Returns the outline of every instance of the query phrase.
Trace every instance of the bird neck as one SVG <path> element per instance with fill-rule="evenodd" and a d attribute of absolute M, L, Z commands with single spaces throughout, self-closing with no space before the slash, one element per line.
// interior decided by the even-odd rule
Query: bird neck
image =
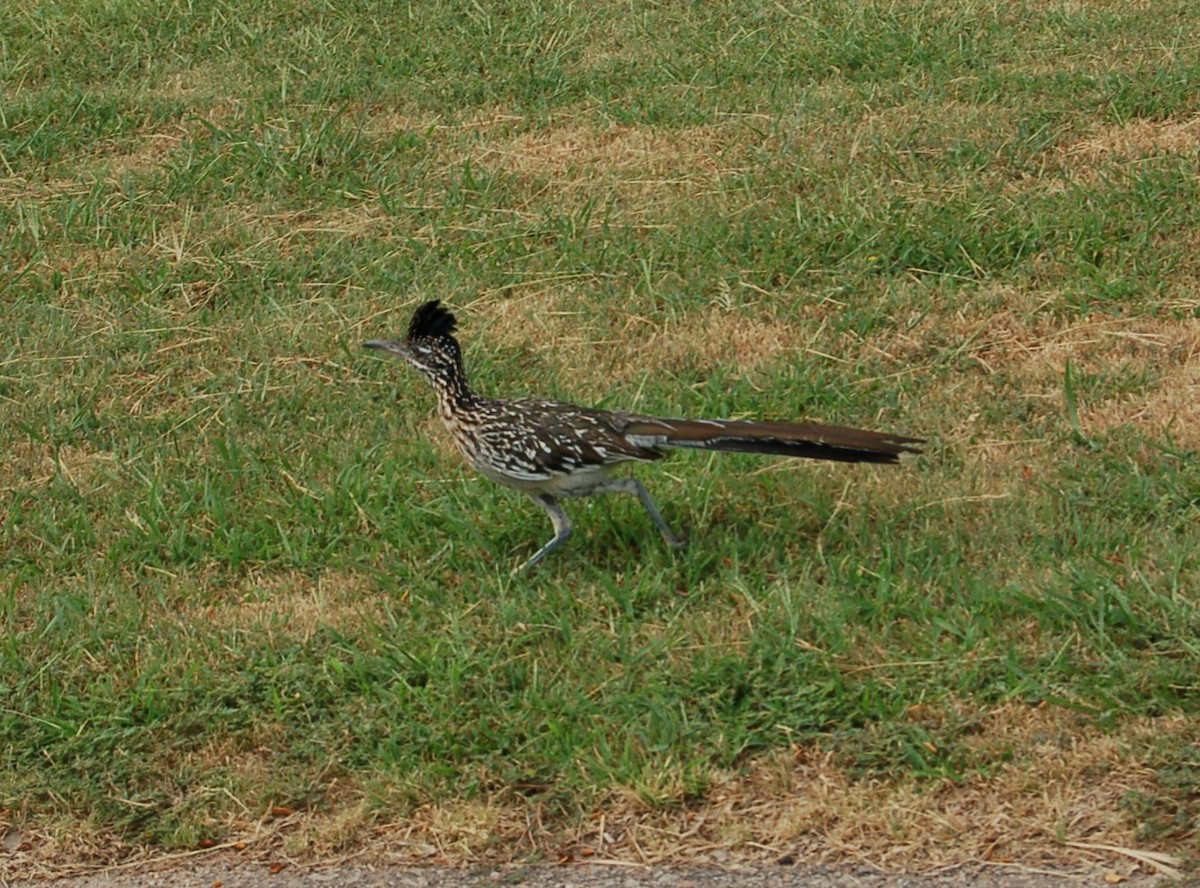
<path fill-rule="evenodd" d="M 477 404 L 482 398 L 472 389 L 460 361 L 455 368 L 454 372 L 432 378 L 433 385 L 436 392 L 443 418 L 451 416 L 465 408 L 469 408 Z"/>

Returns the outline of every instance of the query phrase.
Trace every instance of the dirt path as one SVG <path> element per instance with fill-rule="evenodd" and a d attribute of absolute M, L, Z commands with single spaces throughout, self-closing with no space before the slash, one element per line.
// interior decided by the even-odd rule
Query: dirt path
<path fill-rule="evenodd" d="M 11 882 L 6 885 L 45 888 L 229 888 L 407 888 L 482 888 L 486 886 L 522 886 L 526 888 L 777 888 L 947 888 L 966 885 L 970 888 L 1039 888 L 1043 886 L 1101 886 L 1120 885 L 1141 888 L 1166 884 L 1162 878 L 1100 869 L 1063 871 L 1000 867 L 956 867 L 931 876 L 885 875 L 864 869 L 787 867 L 679 867 L 599 866 L 595 865 L 482 868 L 337 866 L 333 867 L 284 867 L 274 872 L 274 865 L 207 859 L 163 869 L 134 872 L 107 872 L 40 882 Z"/>

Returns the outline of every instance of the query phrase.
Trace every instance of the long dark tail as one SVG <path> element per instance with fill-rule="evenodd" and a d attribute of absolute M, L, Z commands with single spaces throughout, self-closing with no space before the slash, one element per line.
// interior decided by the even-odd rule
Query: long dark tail
<path fill-rule="evenodd" d="M 680 420 L 637 416 L 622 431 L 626 436 L 644 446 L 690 448 L 704 450 L 770 454 L 833 461 L 878 463 L 899 463 L 901 455 L 919 453 L 923 439 L 818 424 L 721 420 Z"/>

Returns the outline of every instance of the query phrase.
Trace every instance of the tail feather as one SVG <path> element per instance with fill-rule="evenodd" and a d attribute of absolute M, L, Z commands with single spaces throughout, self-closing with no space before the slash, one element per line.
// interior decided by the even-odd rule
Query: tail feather
<path fill-rule="evenodd" d="M 680 420 L 637 416 L 623 429 L 624 435 L 643 446 L 692 448 L 706 450 L 768 454 L 843 462 L 898 463 L 902 455 L 919 453 L 923 439 L 820 424 L 721 420 Z"/>

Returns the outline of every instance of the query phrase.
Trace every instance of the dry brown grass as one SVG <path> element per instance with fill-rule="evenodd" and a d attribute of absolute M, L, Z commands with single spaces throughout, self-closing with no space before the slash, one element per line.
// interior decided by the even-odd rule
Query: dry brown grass
<path fill-rule="evenodd" d="M 1067 14 L 1096 11 L 1110 11 L 1126 13 L 1133 10 L 1153 9 L 1155 5 L 1154 0 L 1050 0 L 1037 5 L 1047 9 L 1055 9 Z"/>
<path fill-rule="evenodd" d="M 645 179 L 674 181 L 709 180 L 722 173 L 724 156 L 736 142 L 733 133 L 718 126 L 697 127 L 680 130 L 662 130 L 646 126 L 617 125 L 604 130 L 580 125 L 558 125 L 534 132 L 521 133 L 505 143 L 484 147 L 476 160 L 483 164 L 493 165 L 518 173 L 545 173 L 555 178 L 566 177 L 578 187 L 588 186 L 585 174 L 593 172 L 629 182 Z"/>
<path fill-rule="evenodd" d="M 504 171 L 528 182 L 533 195 L 549 189 L 555 198 L 572 206 L 599 195 L 615 195 L 629 213 L 648 214 L 676 201 L 715 190 L 722 179 L 737 173 L 747 162 L 746 151 L 757 139 L 746 128 L 733 125 L 714 125 L 670 131 L 647 126 L 618 125 L 604 128 L 566 122 L 505 138 L 481 139 L 472 153 L 473 162 L 484 168 Z"/>
<path fill-rule="evenodd" d="M 617 792 L 577 829 L 566 833 L 544 822 L 537 803 L 441 807 L 420 810 L 401 828 L 410 842 L 414 826 L 427 836 L 420 842 L 457 861 L 469 844 L 449 851 L 441 839 L 447 821 L 455 823 L 451 836 L 475 835 L 480 829 L 516 856 L 537 849 L 565 860 L 609 859 L 650 864 L 678 861 L 771 860 L 786 856 L 805 863 L 864 863 L 887 870 L 924 871 L 970 862 L 1065 866 L 1102 863 L 1127 872 L 1134 858 L 1085 845 L 1152 850 L 1137 834 L 1138 822 L 1120 803 L 1131 792 L 1154 793 L 1154 771 L 1140 765 L 1131 750 L 1167 734 L 1185 734 L 1194 727 L 1182 719 L 1140 721 L 1118 739 L 1089 727 L 1065 710 L 1008 704 L 987 714 L 973 743 L 983 759 L 1001 760 L 1007 750 L 1019 750 L 1018 758 L 989 776 L 977 776 L 962 783 L 925 784 L 852 778 L 829 752 L 813 747 L 795 747 L 791 752 L 758 760 L 743 776 L 715 773 L 704 804 L 649 809 L 636 791 Z M 394 853 L 386 836 L 380 846 Z"/>
<path fill-rule="evenodd" d="M 103 173 L 102 179 L 114 185 L 119 185 L 122 177 L 127 174 L 144 174 L 159 169 L 171 152 L 175 150 L 194 132 L 195 128 L 179 126 L 170 129 L 144 133 L 135 149 L 98 157 L 95 169 L 97 173 Z"/>
<path fill-rule="evenodd" d="M 83 495 L 94 493 L 104 482 L 104 472 L 113 470 L 116 461 L 112 453 L 97 450 L 86 444 L 77 445 L 65 444 L 57 448 L 48 443 L 36 444 L 26 439 L 11 445 L 0 464 L 0 492 L 18 489 L 35 489 L 50 484 L 57 475 Z"/>
<path fill-rule="evenodd" d="M 946 384 L 954 388 L 946 397 L 965 404 L 984 404 L 990 397 L 982 393 L 998 387 L 1010 398 L 1033 399 L 1051 404 L 1062 413 L 1064 376 L 1068 360 L 1077 374 L 1146 379 L 1144 388 L 1091 400 L 1080 394 L 1079 415 L 1085 431 L 1104 432 L 1127 424 L 1156 439 L 1168 431 L 1185 447 L 1197 443 L 1200 389 L 1200 322 L 1191 317 L 1114 316 L 1108 311 L 1063 316 L 1049 309 L 1062 301 L 1051 291 L 1019 291 L 1007 286 L 997 291 L 982 291 L 973 303 L 930 313 L 916 329 L 878 335 L 863 343 L 846 343 L 847 351 L 871 350 L 887 356 L 890 363 L 904 368 L 898 372 L 923 374 L 945 364 L 947 354 L 953 354 L 957 371 Z M 970 439 L 975 432 L 971 415 L 962 415 L 959 424 L 944 430 L 950 439 Z M 1013 441 L 1024 438 L 1019 427 L 1008 430 Z M 972 306 L 1002 304 L 1001 310 Z"/>
<path fill-rule="evenodd" d="M 757 318 L 737 312 L 711 308 L 683 323 L 666 322 L 663 326 L 634 341 L 622 338 L 625 348 L 615 362 L 628 373 L 635 368 L 644 367 L 651 356 L 666 370 L 685 364 L 730 368 L 741 374 L 749 374 L 760 368 L 769 368 L 802 355 L 815 333 L 770 317 Z"/>
<path fill-rule="evenodd" d="M 704 804 L 684 802 L 649 806 L 635 788 L 616 791 L 575 826 L 556 822 L 538 798 L 504 795 L 421 806 L 401 822 L 379 823 L 357 789 L 347 784 L 334 792 L 345 801 L 332 816 L 286 809 L 244 810 L 244 818 L 220 826 L 228 838 L 217 850 L 235 848 L 250 856 L 324 861 L 343 853 L 384 862 L 457 864 L 516 861 L 532 856 L 559 862 L 605 861 L 640 865 L 794 861 L 805 865 L 856 864 L 893 872 L 927 872 L 967 864 L 1031 867 L 1101 867 L 1118 877 L 1140 870 L 1172 873 L 1178 848 L 1140 836 L 1138 818 L 1123 802 L 1133 794 L 1155 794 L 1155 773 L 1137 754 L 1163 738 L 1194 736 L 1197 724 L 1182 717 L 1130 721 L 1118 737 L 1099 730 L 1064 709 L 1012 703 L 986 712 L 970 744 L 983 761 L 1011 761 L 959 783 L 879 780 L 851 776 L 830 751 L 809 744 L 757 760 L 741 774 L 712 772 Z M 67 838 L 29 833 L 0 869 L 4 874 L 81 872 L 116 861 L 152 860 L 151 854 L 84 831 Z M 212 748 L 205 754 L 251 772 L 271 766 L 252 751 Z M 913 707 L 912 719 L 938 719 L 938 713 Z M 64 859 L 78 862 L 66 869 L 54 864 Z"/>
<path fill-rule="evenodd" d="M 1069 142 L 1056 149 L 1053 158 L 1062 169 L 1067 180 L 1079 184 L 1091 184 L 1096 182 L 1098 177 L 1097 169 L 1136 164 L 1154 157 L 1171 156 L 1186 156 L 1200 150 L 1200 116 L 1181 120 L 1133 120 L 1125 123 L 1097 126 L 1083 138 Z"/>
<path fill-rule="evenodd" d="M 1063 152 L 1066 157 L 1077 159 L 1082 163 L 1094 164 L 1113 158 L 1132 159 L 1159 154 L 1190 154 L 1200 148 L 1200 116 L 1183 120 L 1133 120 L 1123 124 L 1100 126 L 1086 137 L 1064 147 Z"/>
<path fill-rule="evenodd" d="M 436 134 L 438 130 L 448 129 L 449 125 L 444 116 L 426 111 L 414 110 L 407 111 L 393 107 L 385 109 L 366 109 L 363 132 L 371 136 L 390 136 L 402 133 L 414 133 L 426 135 Z"/>
<path fill-rule="evenodd" d="M 781 321 L 767 310 L 755 312 L 715 305 L 681 320 L 667 317 L 654 320 L 638 313 L 633 306 L 599 317 L 579 303 L 580 297 L 570 284 L 558 285 L 551 281 L 510 290 L 497 299 L 486 296 L 471 307 L 476 316 L 464 312 L 467 340 L 478 337 L 508 348 L 534 348 L 540 357 L 572 382 L 573 391 L 563 393 L 563 398 L 596 399 L 615 389 L 637 387 L 648 368 L 669 373 L 686 367 L 723 368 L 751 375 L 777 367 L 780 362 L 800 360 L 821 331 Z"/>
<path fill-rule="evenodd" d="M 266 633 L 274 642 L 305 643 L 323 626 L 345 631 L 353 631 L 384 620 L 379 596 L 368 594 L 374 587 L 370 579 L 360 574 L 342 571 L 325 571 L 315 577 L 300 571 L 288 571 L 252 574 L 242 581 L 235 593 L 219 603 L 171 614 L 169 618 L 184 626 L 199 622 L 219 629 L 253 633 Z"/>

